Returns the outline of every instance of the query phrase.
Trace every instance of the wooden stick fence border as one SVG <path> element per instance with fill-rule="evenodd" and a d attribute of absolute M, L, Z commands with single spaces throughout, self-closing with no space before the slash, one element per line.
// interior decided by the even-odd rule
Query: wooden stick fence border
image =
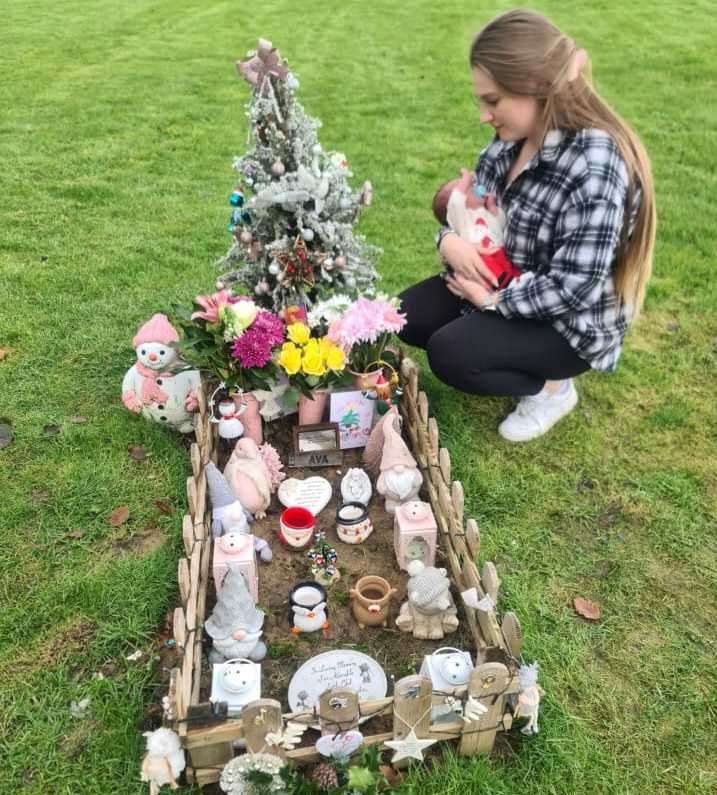
<path fill-rule="evenodd" d="M 480 551 L 480 534 L 476 521 L 464 515 L 465 494 L 461 482 L 453 479 L 449 450 L 441 446 L 437 420 L 430 416 L 427 395 L 419 389 L 417 365 L 405 356 L 399 366 L 404 391 L 399 407 L 406 436 L 419 465 L 439 529 L 439 550 L 446 558 L 454 587 L 461 592 L 475 587 L 479 600 L 488 595 L 492 602 L 483 610 L 462 605 L 475 647 L 476 666 L 467 689 L 469 695 L 488 706 L 488 712 L 477 721 L 456 720 L 432 723 L 429 715 L 421 721 L 418 735 L 440 740 L 459 740 L 458 752 L 463 755 L 491 752 L 497 732 L 510 728 L 512 719 L 507 700 L 518 692 L 517 664 L 522 644 L 522 632 L 516 615 L 507 612 L 501 622 L 495 609 L 499 596 L 500 581 L 493 562 L 486 562 L 481 573 L 475 563 Z M 211 508 L 208 504 L 206 463 L 218 460 L 215 427 L 209 421 L 205 390 L 199 394 L 199 410 L 195 416 L 195 440 L 190 449 L 191 475 L 187 481 L 188 514 L 183 517 L 182 536 L 186 557 L 178 562 L 178 583 L 181 605 L 174 610 L 173 630 L 177 648 L 182 654 L 181 664 L 170 673 L 168 723 L 178 731 L 188 755 L 187 779 L 201 787 L 218 781 L 223 767 L 233 756 L 233 742 L 242 738 L 253 751 L 265 747 L 264 734 L 279 727 L 282 720 L 307 718 L 307 713 L 289 713 L 281 715 L 279 702 L 264 698 L 245 707 L 242 715 L 248 719 L 259 709 L 272 718 L 262 724 L 264 735 L 253 720 L 245 731 L 242 716 L 201 726 L 193 723 L 192 716 L 207 706 L 200 704 L 203 632 L 211 554 Z M 415 704 L 405 699 L 398 685 L 421 677 L 414 676 L 395 684 L 398 696 L 363 702 L 358 707 L 357 715 L 393 715 L 393 731 L 365 736 L 364 744 L 381 744 L 406 735 L 406 721 L 426 702 L 425 682 L 419 687 L 420 697 Z M 298 765 L 313 762 L 320 758 L 312 745 L 283 752 L 284 756 Z M 322 732 L 330 732 L 332 727 L 322 722 Z M 356 704 L 350 690 L 349 703 Z"/>

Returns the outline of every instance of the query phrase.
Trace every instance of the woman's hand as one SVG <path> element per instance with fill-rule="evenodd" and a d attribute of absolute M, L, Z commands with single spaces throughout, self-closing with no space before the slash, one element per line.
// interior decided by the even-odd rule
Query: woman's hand
<path fill-rule="evenodd" d="M 441 242 L 439 251 L 444 260 L 452 267 L 457 274 L 469 279 L 476 281 L 480 279 L 490 285 L 498 286 L 497 278 L 484 262 L 473 245 L 464 241 L 455 233 L 445 234 Z"/>
<path fill-rule="evenodd" d="M 494 302 L 495 291 L 486 286 L 479 281 L 468 279 L 458 274 L 453 275 L 447 275 L 445 281 L 447 287 L 450 292 L 482 309 L 487 308 Z"/>

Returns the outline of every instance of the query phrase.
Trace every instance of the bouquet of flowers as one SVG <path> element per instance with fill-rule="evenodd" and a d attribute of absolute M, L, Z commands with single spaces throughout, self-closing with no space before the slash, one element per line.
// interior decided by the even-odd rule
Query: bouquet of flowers
<path fill-rule="evenodd" d="M 183 331 L 183 338 L 179 345 L 184 359 L 192 366 L 204 371 L 225 382 L 228 388 L 249 391 L 257 389 L 268 390 L 277 373 L 274 357 L 275 350 L 284 342 L 285 323 L 274 313 L 261 309 L 247 296 L 233 296 L 230 291 L 222 290 L 211 295 L 195 297 L 194 301 L 201 309 L 191 313 L 184 308 L 176 308 L 177 323 Z"/>
<path fill-rule="evenodd" d="M 306 397 L 311 398 L 313 390 L 328 388 L 341 382 L 346 364 L 344 349 L 325 336 L 314 337 L 309 326 L 301 322 L 296 322 L 287 326 L 286 331 L 287 340 L 282 346 L 277 359 L 278 366 L 287 374 L 290 384 Z"/>
<path fill-rule="evenodd" d="M 406 322 L 405 315 L 398 311 L 399 302 L 397 298 L 390 299 L 386 296 L 380 294 L 375 300 L 360 297 L 349 305 L 347 309 L 338 317 L 328 323 L 328 338 L 341 347 L 348 357 L 351 369 L 356 373 L 366 373 L 371 365 L 386 358 L 386 349 L 392 334 L 401 330 Z"/>

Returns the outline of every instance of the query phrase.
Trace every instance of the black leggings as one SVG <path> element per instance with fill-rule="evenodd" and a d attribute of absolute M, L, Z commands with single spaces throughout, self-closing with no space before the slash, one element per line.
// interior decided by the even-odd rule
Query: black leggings
<path fill-rule="evenodd" d="M 523 396 L 537 394 L 548 380 L 566 379 L 590 370 L 589 364 L 577 355 L 562 336 L 548 323 L 522 319 L 506 319 L 497 312 L 474 312 L 461 316 L 461 308 L 466 305 L 448 290 L 440 276 L 434 276 L 409 288 L 400 295 L 408 321 L 399 336 L 403 342 L 426 349 L 432 371 L 442 381 L 466 393 L 499 396 Z"/>

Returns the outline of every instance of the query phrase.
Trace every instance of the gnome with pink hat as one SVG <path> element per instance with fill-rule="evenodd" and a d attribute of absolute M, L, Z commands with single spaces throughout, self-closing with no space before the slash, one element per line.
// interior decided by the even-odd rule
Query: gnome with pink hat
<path fill-rule="evenodd" d="M 200 375 L 198 370 L 181 370 L 182 364 L 172 343 L 179 341 L 178 333 L 164 314 L 158 313 L 141 326 L 133 340 L 137 361 L 126 373 L 122 387 L 122 401 L 129 410 L 161 424 L 170 426 L 183 433 L 188 433 L 194 430 L 191 413 L 197 409 L 196 393 L 200 386 Z"/>
<path fill-rule="evenodd" d="M 384 440 L 380 464 L 380 473 L 376 485 L 377 491 L 385 497 L 385 509 L 387 513 L 393 514 L 399 505 L 409 501 L 415 500 L 421 487 L 423 479 L 416 462 L 402 438 L 394 422 L 386 422 L 383 427 Z"/>

